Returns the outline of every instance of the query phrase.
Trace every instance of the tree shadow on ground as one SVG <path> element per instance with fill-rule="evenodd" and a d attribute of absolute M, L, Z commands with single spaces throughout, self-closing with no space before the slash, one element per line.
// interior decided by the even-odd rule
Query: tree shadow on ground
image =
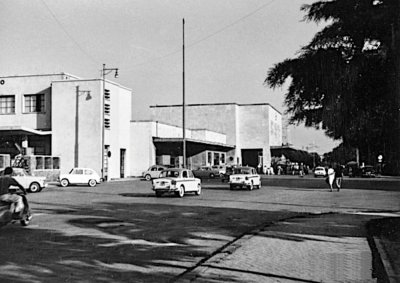
<path fill-rule="evenodd" d="M 0 248 L 2 255 L 0 262 L 0 281 L 17 282 L 167 282 L 210 255 L 217 249 L 254 228 L 269 222 L 297 215 L 291 212 L 279 212 L 257 211 L 227 208 L 194 207 L 159 204 L 145 204 L 98 203 L 94 206 L 85 208 L 65 205 L 55 208 L 47 208 L 35 211 L 38 215 L 30 227 L 24 228 L 18 225 L 8 225 L 0 230 Z M 40 221 L 54 221 L 55 216 L 62 225 L 53 228 Z M 227 276 L 224 280 L 235 281 Z"/>

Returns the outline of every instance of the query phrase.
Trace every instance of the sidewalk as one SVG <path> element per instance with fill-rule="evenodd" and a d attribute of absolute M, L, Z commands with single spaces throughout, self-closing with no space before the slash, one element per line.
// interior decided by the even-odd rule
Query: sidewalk
<path fill-rule="evenodd" d="M 237 240 L 190 272 L 181 277 L 177 282 L 388 282 L 386 281 L 378 281 L 374 276 L 373 255 L 367 239 L 366 218 L 360 218 L 353 215 L 339 214 L 325 214 L 295 218 L 267 226 L 262 229 Z M 390 264 L 398 265 L 399 249 L 395 250 L 392 240 L 398 240 L 398 234 L 385 238 L 385 229 L 381 235 L 386 240 L 382 243 L 386 248 Z M 398 282 L 396 275 L 390 275 L 393 280 L 389 282 Z M 386 224 L 386 228 L 399 222 L 395 223 Z"/>
<path fill-rule="evenodd" d="M 400 217 L 395 218 L 386 218 L 373 220 L 368 223 L 368 231 L 370 238 L 373 243 L 373 248 L 375 249 L 376 255 L 375 264 L 381 267 L 382 274 L 380 276 L 384 277 L 384 282 L 400 282 Z"/>

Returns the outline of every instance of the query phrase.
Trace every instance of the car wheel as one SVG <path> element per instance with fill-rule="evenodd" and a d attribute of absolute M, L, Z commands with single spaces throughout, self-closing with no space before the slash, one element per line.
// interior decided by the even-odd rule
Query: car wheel
<path fill-rule="evenodd" d="M 230 190 L 233 190 L 234 189 L 234 185 L 230 184 Z"/>
<path fill-rule="evenodd" d="M 92 179 L 90 179 L 88 183 L 89 186 L 91 187 L 95 187 L 97 183 L 96 180 Z"/>
<path fill-rule="evenodd" d="M 146 181 L 150 181 L 151 179 L 151 175 L 147 174 L 146 176 L 145 174 L 145 179 Z"/>
<path fill-rule="evenodd" d="M 178 195 L 181 199 L 183 197 L 185 193 L 185 189 L 183 185 L 181 185 L 178 192 Z"/>
<path fill-rule="evenodd" d="M 162 195 L 162 193 L 158 191 L 155 192 L 156 197 L 161 197 Z"/>
<path fill-rule="evenodd" d="M 201 185 L 199 184 L 198 183 L 197 190 L 195 193 L 196 195 L 200 195 L 201 193 Z"/>
<path fill-rule="evenodd" d="M 67 179 L 63 179 L 60 181 L 60 185 L 63 187 L 67 187 L 69 185 L 69 181 Z"/>
<path fill-rule="evenodd" d="M 33 193 L 40 192 L 40 185 L 36 182 L 32 182 L 34 183 L 31 183 L 29 187 L 29 191 Z"/>
<path fill-rule="evenodd" d="M 209 177 L 212 178 L 214 178 L 216 176 L 212 173 L 210 173 Z"/>
<path fill-rule="evenodd" d="M 253 180 L 250 185 L 248 187 L 249 190 L 252 191 L 254 187 Z"/>

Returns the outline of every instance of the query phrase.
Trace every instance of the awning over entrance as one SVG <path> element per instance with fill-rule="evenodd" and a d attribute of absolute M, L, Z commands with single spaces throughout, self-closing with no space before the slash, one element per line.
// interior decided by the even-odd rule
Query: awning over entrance
<path fill-rule="evenodd" d="M 230 145 L 212 142 L 200 140 L 190 139 L 186 139 L 186 146 L 187 156 L 192 156 L 197 154 L 206 150 L 215 151 L 227 152 L 235 148 L 235 145 Z M 153 142 L 156 148 L 157 155 L 171 155 L 178 156 L 182 154 L 183 140 L 182 138 L 163 138 L 153 137 Z"/>
<path fill-rule="evenodd" d="M 52 132 L 50 131 L 43 131 L 32 129 L 27 127 L 19 126 L 0 126 L 0 131 L 1 135 L 41 135 L 39 136 L 47 135 L 51 135 Z"/>

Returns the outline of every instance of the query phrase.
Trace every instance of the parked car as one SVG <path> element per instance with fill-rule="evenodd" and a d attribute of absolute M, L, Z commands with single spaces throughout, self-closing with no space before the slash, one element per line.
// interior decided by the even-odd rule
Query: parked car
<path fill-rule="evenodd" d="M 361 176 L 362 177 L 371 178 L 376 177 L 376 172 L 373 166 L 369 165 L 367 165 L 365 166 L 360 168 Z"/>
<path fill-rule="evenodd" d="M 314 177 L 325 177 L 327 173 L 324 167 L 319 166 L 315 168 L 314 173 Z"/>
<path fill-rule="evenodd" d="M 226 167 L 228 166 L 224 165 L 214 165 L 212 166 L 211 166 L 213 170 L 218 171 L 220 177 L 224 177 L 223 176 L 226 172 Z"/>
<path fill-rule="evenodd" d="M 233 174 L 234 172 L 234 168 L 238 167 L 235 165 L 229 165 L 225 167 L 225 172 L 221 177 L 221 181 L 224 182 L 229 182 L 229 176 Z"/>
<path fill-rule="evenodd" d="M 13 170 L 12 177 L 19 183 L 27 190 L 33 193 L 39 192 L 41 191 L 48 186 L 47 182 L 45 181 L 46 177 L 38 176 L 34 176 L 28 173 L 25 169 L 21 168 L 13 168 Z M 5 174 L 3 169 L 1 172 L 0 170 L 0 176 Z"/>
<path fill-rule="evenodd" d="M 232 190 L 237 187 L 242 188 L 247 188 L 252 191 L 254 187 L 255 187 L 259 189 L 261 188 L 261 179 L 255 168 L 251 167 L 237 167 L 233 169 L 233 174 L 229 176 L 229 182 L 231 191 Z"/>
<path fill-rule="evenodd" d="M 217 176 L 219 176 L 219 170 L 215 169 L 214 169 L 210 166 L 202 166 L 195 170 L 193 170 L 194 177 L 195 176 L 198 178 L 214 178 Z"/>
<path fill-rule="evenodd" d="M 101 182 L 100 176 L 92 169 L 88 168 L 74 168 L 67 174 L 60 174 L 60 175 L 58 179 L 59 182 L 62 187 L 66 187 L 69 185 L 87 184 L 91 187 L 95 186 Z"/>
<path fill-rule="evenodd" d="M 159 178 L 160 174 L 162 171 L 167 169 L 167 167 L 166 166 L 158 165 L 152 165 L 154 166 L 150 166 L 146 171 L 142 172 L 142 177 L 146 179 L 148 181 L 155 178 Z"/>
<path fill-rule="evenodd" d="M 201 195 L 201 180 L 193 175 L 193 173 L 191 170 L 178 168 L 173 168 L 162 171 L 160 178 L 152 180 L 152 190 L 155 191 L 156 197 L 160 197 L 163 193 L 174 193 L 178 196 L 182 198 L 185 194 L 189 192 L 193 192 L 197 195 Z"/>

